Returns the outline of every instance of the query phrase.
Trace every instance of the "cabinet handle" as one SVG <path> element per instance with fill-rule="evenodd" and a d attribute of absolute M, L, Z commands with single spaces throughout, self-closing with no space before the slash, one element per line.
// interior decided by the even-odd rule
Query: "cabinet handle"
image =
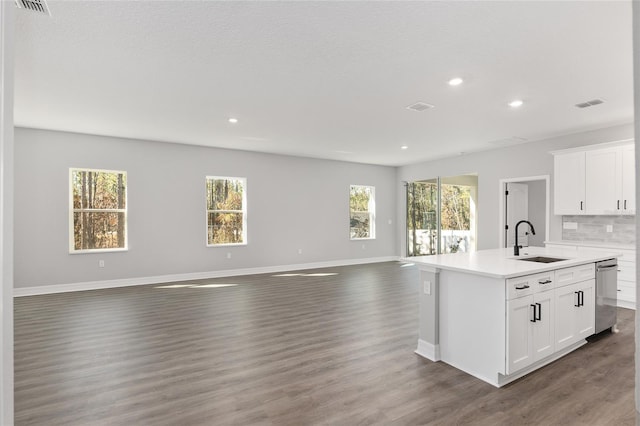
<path fill-rule="evenodd" d="M 530 286 L 525 284 L 526 285 L 520 286 L 516 286 L 515 289 L 517 290 L 521 290 L 525 289 L 530 288 Z"/>
<path fill-rule="evenodd" d="M 552 282 L 551 280 L 546 280 L 542 281 L 539 281 L 539 284 L 548 284 Z"/>
<path fill-rule="evenodd" d="M 620 210 L 620 200 L 617 200 L 617 210 Z"/>
<path fill-rule="evenodd" d="M 536 320 L 536 305 L 532 304 L 530 305 L 533 309 L 533 316 L 531 320 L 530 321 L 530 322 L 534 322 L 535 324 Z"/>
<path fill-rule="evenodd" d="M 581 201 L 580 204 L 580 209 L 582 212 L 583 208 L 583 201 Z"/>
<path fill-rule="evenodd" d="M 628 209 L 627 208 L 627 200 L 624 200 L 624 210 Z"/>
<path fill-rule="evenodd" d="M 580 293 L 579 291 L 575 291 L 577 292 L 573 292 L 577 295 L 577 304 L 574 304 L 575 307 L 579 307 L 580 305 Z"/>
<path fill-rule="evenodd" d="M 537 304 L 537 313 L 536 320 L 541 320 L 541 304 L 539 303 L 535 303 L 536 306 Z M 534 311 L 535 313 L 535 308 Z"/>

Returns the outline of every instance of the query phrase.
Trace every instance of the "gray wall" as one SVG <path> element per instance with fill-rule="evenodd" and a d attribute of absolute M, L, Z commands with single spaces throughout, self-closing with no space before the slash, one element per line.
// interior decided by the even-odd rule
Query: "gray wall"
<path fill-rule="evenodd" d="M 499 248 L 499 179 L 546 175 L 551 175 L 551 191 L 553 191 L 553 157 L 549 152 L 554 150 L 633 138 L 634 134 L 634 124 L 628 124 L 608 128 L 586 132 L 509 147 L 475 153 L 399 167 L 397 181 L 398 195 L 397 212 L 399 220 L 398 245 L 400 251 L 404 256 L 405 250 L 404 216 L 405 202 L 405 194 L 403 190 L 403 181 L 412 181 L 433 178 L 439 176 L 448 176 L 473 173 L 478 173 L 478 249 Z M 562 238 L 561 216 L 553 216 L 553 197 L 550 193 L 551 213 L 549 226 L 551 240 L 558 240 Z"/>
<path fill-rule="evenodd" d="M 13 250 L 14 234 L 14 178 L 13 98 L 14 90 L 13 83 L 14 61 L 14 31 L 15 7 L 9 2 L 0 2 L 0 189 L 0 425 L 14 425 L 14 403 L 13 314 L 13 292 L 14 270 L 13 264 L 14 254 Z"/>
<path fill-rule="evenodd" d="M 528 219 L 534 224 L 537 231 L 536 235 L 529 235 L 528 241 L 530 246 L 544 246 L 545 235 L 544 231 L 546 226 L 546 213 L 545 209 L 546 197 L 546 182 L 541 180 L 536 181 L 522 182 L 528 185 Z"/>
<path fill-rule="evenodd" d="M 396 168 L 201 147 L 50 131 L 17 128 L 16 132 L 15 267 L 15 288 L 167 275 L 397 256 Z M 69 167 L 122 170 L 128 173 L 128 252 L 69 254 L 68 216 L 69 212 Z M 206 247 L 205 220 L 205 179 L 207 175 L 247 177 L 248 245 L 232 247 Z M 375 240 L 349 241 L 349 184 L 375 185 L 377 222 Z M 105 260 L 105 268 L 98 268 L 99 260 Z"/>

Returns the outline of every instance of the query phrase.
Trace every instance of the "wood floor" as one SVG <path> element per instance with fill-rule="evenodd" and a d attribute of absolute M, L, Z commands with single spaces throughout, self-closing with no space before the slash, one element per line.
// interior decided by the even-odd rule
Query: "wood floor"
<path fill-rule="evenodd" d="M 634 311 L 619 309 L 620 333 L 598 336 L 574 353 L 499 390 L 445 364 L 427 361 L 414 354 L 418 330 L 417 275 L 416 267 L 391 262 L 299 272 L 291 276 L 260 275 L 159 285 L 16 298 L 15 303 L 15 425 L 422 425 L 634 425 Z"/>

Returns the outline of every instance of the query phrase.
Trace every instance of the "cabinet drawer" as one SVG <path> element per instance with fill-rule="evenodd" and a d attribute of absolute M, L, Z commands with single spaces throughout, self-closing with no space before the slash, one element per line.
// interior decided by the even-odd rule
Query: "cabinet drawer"
<path fill-rule="evenodd" d="M 595 264 L 593 263 L 572 267 L 560 269 L 555 271 L 555 283 L 556 287 L 558 287 L 595 278 Z"/>
<path fill-rule="evenodd" d="M 630 302 L 635 302 L 636 298 L 636 291 L 635 287 L 625 286 L 627 285 L 620 285 L 619 283 L 617 290 L 617 299 L 622 300 Z"/>
<path fill-rule="evenodd" d="M 633 262 L 618 260 L 618 279 L 626 281 L 636 281 L 636 267 L 635 262 Z"/>
<path fill-rule="evenodd" d="M 506 292 L 508 300 L 547 290 L 553 289 L 555 285 L 555 270 L 543 273 L 529 275 L 520 277 L 510 278 L 506 280 L 507 290 Z"/>

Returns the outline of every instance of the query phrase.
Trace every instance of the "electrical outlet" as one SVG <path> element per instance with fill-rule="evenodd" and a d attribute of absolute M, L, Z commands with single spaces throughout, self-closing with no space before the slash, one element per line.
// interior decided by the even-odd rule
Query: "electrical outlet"
<path fill-rule="evenodd" d="M 364 244 L 362 244 L 362 249 L 365 250 L 366 249 L 366 245 Z"/>
<path fill-rule="evenodd" d="M 303 251 L 302 250 L 300 247 L 298 250 L 298 254 L 301 255 Z"/>
<path fill-rule="evenodd" d="M 389 226 L 390 225 L 392 225 L 392 221 L 390 218 L 388 221 Z"/>
<path fill-rule="evenodd" d="M 232 258 L 232 254 L 231 252 L 227 252 L 227 259 L 231 259 Z"/>
<path fill-rule="evenodd" d="M 424 281 L 423 284 L 423 288 L 424 294 L 429 295 L 431 295 L 431 282 L 429 281 Z"/>
<path fill-rule="evenodd" d="M 99 266 L 100 268 L 104 268 L 105 267 L 105 263 L 104 260 L 99 260 Z"/>
<path fill-rule="evenodd" d="M 606 225 L 606 232 L 611 233 L 613 232 L 613 226 L 611 225 Z"/>

